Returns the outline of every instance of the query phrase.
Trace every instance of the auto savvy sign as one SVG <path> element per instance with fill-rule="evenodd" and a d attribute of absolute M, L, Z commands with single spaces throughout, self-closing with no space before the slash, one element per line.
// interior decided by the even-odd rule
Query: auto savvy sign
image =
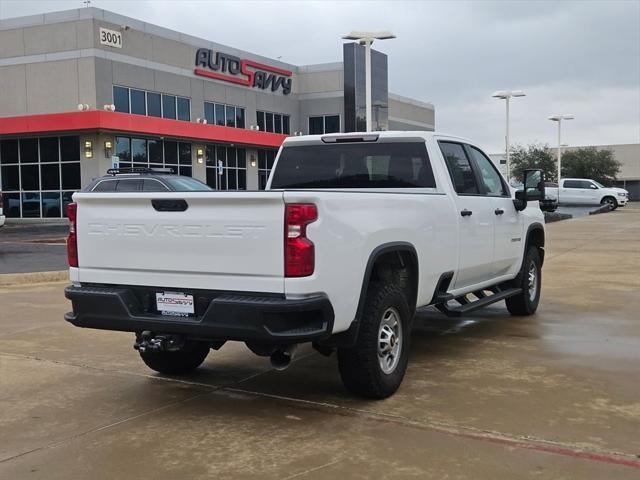
<path fill-rule="evenodd" d="M 209 49 L 199 48 L 196 53 L 194 74 L 245 86 L 265 90 L 269 89 L 273 92 L 281 90 L 284 95 L 288 95 L 291 91 L 292 83 L 292 72 L 287 70 L 274 67 L 220 52 L 215 52 Z"/>

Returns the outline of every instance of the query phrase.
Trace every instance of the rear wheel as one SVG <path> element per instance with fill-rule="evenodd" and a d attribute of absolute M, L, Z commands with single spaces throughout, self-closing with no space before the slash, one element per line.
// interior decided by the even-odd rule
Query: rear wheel
<path fill-rule="evenodd" d="M 142 359 L 149 368 L 163 374 L 181 374 L 188 373 L 196 369 L 203 363 L 209 352 L 210 348 L 208 342 L 190 341 L 186 341 L 183 347 L 178 350 L 172 351 L 154 351 L 148 350 L 139 352 Z"/>
<path fill-rule="evenodd" d="M 608 196 L 602 199 L 601 204 L 603 206 L 608 206 L 612 209 L 610 210 L 615 210 L 618 206 L 617 200 L 613 197 Z"/>
<path fill-rule="evenodd" d="M 517 315 L 524 316 L 533 314 L 537 309 L 539 303 L 541 286 L 541 260 L 539 250 L 534 246 L 530 246 L 524 260 L 522 269 L 515 282 L 514 286 L 522 289 L 522 292 L 515 296 L 510 297 L 505 300 L 508 311 L 513 315 Z"/>
<path fill-rule="evenodd" d="M 401 383 L 407 367 L 409 350 L 411 321 L 410 309 L 402 290 L 393 285 L 372 283 L 369 287 L 355 345 L 349 348 L 339 348 L 338 353 L 338 361 L 341 378 L 347 389 L 353 393 L 360 396 L 379 399 L 388 397 L 396 391 Z"/>

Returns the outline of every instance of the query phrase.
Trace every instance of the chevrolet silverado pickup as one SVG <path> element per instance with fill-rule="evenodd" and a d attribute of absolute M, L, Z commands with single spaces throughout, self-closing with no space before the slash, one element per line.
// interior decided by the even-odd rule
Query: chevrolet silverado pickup
<path fill-rule="evenodd" d="M 447 315 L 460 316 L 503 299 L 512 315 L 533 315 L 539 303 L 545 239 L 543 214 L 538 201 L 544 198 L 544 180 L 540 170 L 526 170 L 523 189 L 512 198 L 506 181 L 479 147 L 466 139 L 429 132 L 379 132 L 375 133 L 289 137 L 280 148 L 265 191 L 77 192 L 68 210 L 70 225 L 68 248 L 71 285 L 64 290 L 73 307 L 64 318 L 76 326 L 135 333 L 135 347 L 148 367 L 164 374 L 182 374 L 196 369 L 209 353 L 229 341 L 242 341 L 256 354 L 270 357 L 275 369 L 286 368 L 299 344 L 309 342 L 323 355 L 337 351 L 340 375 L 346 388 L 356 395 L 381 399 L 397 391 L 407 368 L 413 318 L 417 307 L 434 306 Z"/>
<path fill-rule="evenodd" d="M 606 187 L 595 180 L 587 179 L 565 178 L 560 180 L 560 184 L 553 187 L 546 187 L 546 193 L 549 199 L 555 199 L 560 205 L 607 205 L 613 210 L 621 206 L 625 206 L 628 200 L 628 191 L 624 189 L 616 187 Z"/>

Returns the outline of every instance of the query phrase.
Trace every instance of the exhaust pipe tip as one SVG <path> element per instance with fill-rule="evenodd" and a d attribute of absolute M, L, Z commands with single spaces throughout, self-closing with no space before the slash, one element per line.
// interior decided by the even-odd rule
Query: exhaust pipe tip
<path fill-rule="evenodd" d="M 297 348 L 297 345 L 292 345 L 282 348 L 278 348 L 271 354 L 270 359 L 272 367 L 276 370 L 279 371 L 285 370 L 290 364 L 293 359 L 295 352 Z"/>

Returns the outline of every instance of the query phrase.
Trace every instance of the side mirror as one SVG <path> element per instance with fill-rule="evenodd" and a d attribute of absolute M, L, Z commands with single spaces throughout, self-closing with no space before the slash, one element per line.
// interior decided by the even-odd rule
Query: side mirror
<path fill-rule="evenodd" d="M 523 185 L 523 189 L 516 192 L 514 203 L 517 210 L 525 210 L 528 201 L 542 201 L 545 197 L 545 189 L 544 176 L 542 170 L 538 169 L 526 169 L 524 173 Z"/>
<path fill-rule="evenodd" d="M 599 188 L 595 185 L 593 184 L 590 184 L 590 188 L 593 189 L 597 189 Z"/>

